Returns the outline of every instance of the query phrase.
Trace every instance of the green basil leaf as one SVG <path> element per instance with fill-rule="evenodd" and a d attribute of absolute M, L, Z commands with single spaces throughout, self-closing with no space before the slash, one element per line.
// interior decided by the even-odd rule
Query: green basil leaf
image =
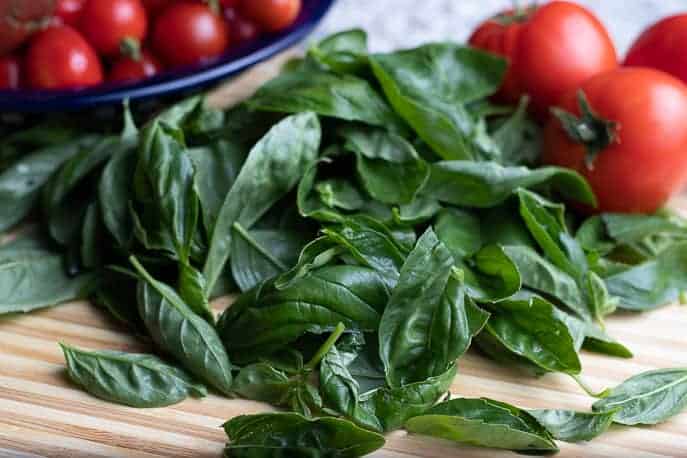
<path fill-rule="evenodd" d="M 234 229 L 232 248 L 232 256 L 230 260 L 232 273 L 236 283 L 243 292 L 248 291 L 259 284 L 284 272 L 297 263 L 298 257 L 305 242 L 301 234 L 294 231 L 274 230 L 257 230 L 247 231 L 236 222 Z"/>
<path fill-rule="evenodd" d="M 434 197 L 440 201 L 458 206 L 480 208 L 488 208 L 496 206 L 504 202 L 521 188 L 530 188 L 548 185 L 568 199 L 587 204 L 594 205 L 595 198 L 588 183 L 577 172 L 557 167 L 544 167 L 533 169 L 522 167 L 505 167 L 494 162 L 456 161 L 446 161 L 432 164 L 430 177 L 422 193 Z"/>
<path fill-rule="evenodd" d="M 601 218 L 604 224 L 609 237 L 619 243 L 629 244 L 641 242 L 646 238 L 660 234 L 670 236 L 683 241 L 687 236 L 687 226 L 684 221 L 674 216 L 654 215 L 614 214 L 602 214 Z"/>
<path fill-rule="evenodd" d="M 100 209 L 97 200 L 89 205 L 86 211 L 81 232 L 81 246 L 80 248 L 81 262 L 84 268 L 89 269 L 94 269 L 100 266 L 102 256 L 102 248 L 103 242 L 100 236 L 102 233 L 100 226 Z"/>
<path fill-rule="evenodd" d="M 555 439 L 567 442 L 576 442 L 589 441 L 597 437 L 606 432 L 612 423 L 616 412 L 614 411 L 598 413 L 592 413 L 578 412 L 566 410 L 529 410 L 528 413 L 538 420 L 538 422 L 548 430 Z"/>
<path fill-rule="evenodd" d="M 529 97 L 523 97 L 518 106 L 517 110 L 498 127 L 492 134 L 493 140 L 497 149 L 500 153 L 500 162 L 505 165 L 531 165 L 536 164 L 541 155 L 542 143 L 542 134 L 541 129 L 538 124 L 528 117 Z"/>
<path fill-rule="evenodd" d="M 383 436 L 360 428 L 348 421 L 339 418 L 327 417 L 310 420 L 300 415 L 292 413 L 266 413 L 268 414 L 246 415 L 236 417 L 226 423 L 224 427 L 230 441 L 226 450 L 226 455 L 236 458 L 275 458 L 275 453 L 292 458 L 324 458 L 328 457 L 347 458 L 361 457 L 383 447 L 386 441 Z"/>
<path fill-rule="evenodd" d="M 390 288 L 394 287 L 398 281 L 401 269 L 407 254 L 404 248 L 395 238 L 393 233 L 386 226 L 371 218 L 362 216 L 342 219 L 341 225 L 323 229 L 323 233 L 331 240 L 345 249 L 357 262 L 378 272 Z"/>
<path fill-rule="evenodd" d="M 65 272 L 63 257 L 50 252 L 35 250 L 7 252 L 0 261 L 0 315 L 11 313 L 27 312 L 60 304 L 68 301 L 86 298 L 94 284 L 94 277 L 90 274 L 84 274 L 72 277 Z"/>
<path fill-rule="evenodd" d="M 632 351 L 614 339 L 596 325 L 592 323 L 586 323 L 585 330 L 585 338 L 583 346 L 584 349 L 594 352 L 622 358 L 631 358 L 634 356 Z"/>
<path fill-rule="evenodd" d="M 276 405 L 281 405 L 288 392 L 290 385 L 289 377 L 283 372 L 266 363 L 257 363 L 243 368 L 235 378 L 233 384 L 233 391 L 243 398 L 253 400 L 270 403 Z"/>
<path fill-rule="evenodd" d="M 653 259 L 605 278 L 606 285 L 610 294 L 619 298 L 619 308 L 635 311 L 646 311 L 675 302 L 679 299 L 682 292 L 687 290 L 687 243 L 676 244 Z"/>
<path fill-rule="evenodd" d="M 605 392 L 602 399 L 594 403 L 592 407 L 595 412 L 602 412 L 615 411 L 614 422 L 626 425 L 652 425 L 662 422 L 679 413 L 687 406 L 687 368 L 675 368 L 650 371 L 631 377 L 616 387 Z"/>
<path fill-rule="evenodd" d="M 120 149 L 126 147 L 118 137 L 106 137 L 90 148 L 83 148 L 63 164 L 58 172 L 54 174 L 43 189 L 43 209 L 48 222 L 48 228 L 52 238 L 61 244 L 66 245 L 78 236 L 86 209 L 90 201 L 76 191 L 78 186 L 84 182 L 85 178 L 103 164 Z"/>
<path fill-rule="evenodd" d="M 286 194 L 298 183 L 308 167 L 316 158 L 320 142 L 321 131 L 319 121 L 313 113 L 307 112 L 286 118 L 270 130 L 251 151 L 241 171 L 225 199 L 218 216 L 203 273 L 207 279 L 207 292 L 211 291 L 222 271 L 230 253 L 233 226 L 237 222 L 248 230 L 256 222 L 282 197 Z"/>
<path fill-rule="evenodd" d="M 63 164 L 82 151 L 94 145 L 98 139 L 90 136 L 69 143 L 46 147 L 33 152 L 19 159 L 0 174 L 0 200 L 2 204 L 0 208 L 0 231 L 5 231 L 11 228 L 25 218 L 34 206 L 40 195 L 40 189 Z"/>
<path fill-rule="evenodd" d="M 356 165 L 358 175 L 365 189 L 374 199 L 387 204 L 408 204 L 413 201 L 416 196 L 425 184 L 429 176 L 429 168 L 426 162 L 420 158 L 413 145 L 400 136 L 380 129 L 367 129 L 350 127 L 340 131 L 345 140 L 345 148 L 356 154 Z"/>
<path fill-rule="evenodd" d="M 157 118 L 142 131 L 136 174 L 135 190 L 137 199 L 144 205 L 146 213 L 152 218 L 159 221 L 163 229 L 168 233 L 176 254 L 182 264 L 188 264 L 191 256 L 191 249 L 197 228 L 200 210 L 199 199 L 195 184 L 195 172 L 192 161 L 186 153 L 185 146 L 179 138 L 180 132 Z"/>
<path fill-rule="evenodd" d="M 224 394 L 231 394 L 232 375 L 231 371 L 232 367 L 224 347 L 214 328 L 190 309 L 173 289 L 151 277 L 133 256 L 131 260 L 141 277 L 138 286 L 138 300 L 139 312 L 152 338 L 160 348 L 174 356 L 189 371 Z"/>
<path fill-rule="evenodd" d="M 98 288 L 91 299 L 95 305 L 99 306 L 105 309 L 117 320 L 128 327 L 131 331 L 142 336 L 146 334 L 145 326 L 138 312 L 136 293 L 137 282 L 138 280 L 134 273 L 126 271 L 119 267 L 110 266 L 101 272 Z"/>
<path fill-rule="evenodd" d="M 70 378 L 92 395 L 111 402 L 139 408 L 164 407 L 179 403 L 191 395 L 195 397 L 203 397 L 207 395 L 206 387 L 197 383 L 185 372 L 166 363 L 154 355 L 125 353 L 117 351 L 86 351 L 60 343 L 64 353 Z"/>
<path fill-rule="evenodd" d="M 246 103 L 251 109 L 289 113 L 313 112 L 322 116 L 331 117 L 349 121 L 357 121 L 381 127 L 393 126 L 396 130 L 403 129 L 402 122 L 384 100 L 366 80 L 350 75 L 338 75 L 322 71 L 314 70 L 310 71 L 298 71 L 285 73 L 262 86 Z"/>
<path fill-rule="evenodd" d="M 419 195 L 411 203 L 402 205 L 394 209 L 393 213 L 394 221 L 397 225 L 404 226 L 416 226 L 427 222 L 434 218 L 442 209 L 441 205 L 435 198 Z"/>
<path fill-rule="evenodd" d="M 493 55 L 448 43 L 436 43 L 409 50 L 386 54 L 373 55 L 369 57 L 373 71 L 392 106 L 431 148 L 444 159 L 471 159 L 477 156 L 472 139 L 476 127 L 464 104 L 492 95 L 500 86 L 506 67 L 505 61 Z"/>
<path fill-rule="evenodd" d="M 98 191 L 98 197 L 104 224 L 121 247 L 127 246 L 131 240 L 133 232 L 133 224 L 131 214 L 129 210 L 129 203 L 133 197 L 133 191 L 131 187 L 137 162 L 137 157 L 134 149 L 122 149 L 113 156 L 106 166 L 101 175 Z"/>
<path fill-rule="evenodd" d="M 360 72 L 367 67 L 367 53 L 368 49 L 367 40 L 367 33 L 360 29 L 353 29 L 337 33 L 327 37 L 308 51 L 308 56 L 329 69 L 337 73 L 344 74 L 354 74 Z"/>
<path fill-rule="evenodd" d="M 240 296 L 237 300 L 222 316 L 218 325 L 219 331 L 233 358 L 238 362 L 251 362 L 282 348 L 307 333 L 322 334 L 329 332 L 339 323 L 343 323 L 347 330 L 376 331 L 381 314 L 388 301 L 389 293 L 386 285 L 375 271 L 364 267 L 339 265 L 323 267 L 291 282 L 289 286 L 279 289 L 274 288 L 273 282 L 267 282 Z"/>
<path fill-rule="evenodd" d="M 178 291 L 182 299 L 189 307 L 192 311 L 205 319 L 210 323 L 214 323 L 214 316 L 208 298 L 205 294 L 206 288 L 206 282 L 204 276 L 196 268 L 191 265 L 183 263 L 179 265 L 179 272 Z"/>
<path fill-rule="evenodd" d="M 330 263 L 339 256 L 344 253 L 345 248 L 332 240 L 330 237 L 324 236 L 316 239 L 309 243 L 302 249 L 297 262 L 289 271 L 285 272 L 277 277 L 274 284 L 275 288 L 281 290 L 292 286 L 293 282 L 304 277 L 310 272 L 326 265 Z"/>
<path fill-rule="evenodd" d="M 504 247 L 506 254 L 517 266 L 522 278 L 523 285 L 531 289 L 556 299 L 585 320 L 590 320 L 592 316 L 583 295 L 574 278 L 551 263 L 531 248 L 522 245 Z"/>
<path fill-rule="evenodd" d="M 361 210 L 365 205 L 366 197 L 351 183 L 347 180 L 334 178 L 318 182 L 315 186 L 315 189 L 319 195 L 322 202 L 328 207 L 333 209 L 338 208 L 349 211 Z"/>
<path fill-rule="evenodd" d="M 483 244 L 481 236 L 481 232 L 480 219 L 474 215 L 466 211 L 457 209 L 444 209 L 439 214 L 434 226 L 437 236 L 449 250 L 456 260 L 461 260 L 473 256 L 481 249 Z"/>
<path fill-rule="evenodd" d="M 431 377 L 423 381 L 396 388 L 384 387 L 377 390 L 365 399 L 362 405 L 363 411 L 374 412 L 385 432 L 394 431 L 403 427 L 408 419 L 423 414 L 447 394 L 456 374 L 456 367 L 454 363 L 446 372 L 435 377 Z"/>
<path fill-rule="evenodd" d="M 326 404 L 362 426 L 377 431 L 383 431 L 383 427 L 373 412 L 365 408 L 366 404 L 362 403 L 360 398 L 361 392 L 360 384 L 350 371 L 349 366 L 359 355 L 355 352 L 339 351 L 336 347 L 332 347 L 322 361 L 320 367 L 320 387 Z"/>
<path fill-rule="evenodd" d="M 481 330 L 488 316 L 467 299 L 464 286 L 452 277 L 454 260 L 447 248 L 439 240 L 430 228 L 419 240 L 414 250 L 410 253 L 401 270 L 400 277 L 382 317 L 379 328 L 380 356 L 384 366 L 388 384 L 392 387 L 398 387 L 443 374 L 451 364 L 467 350 L 473 337 Z"/>
<path fill-rule="evenodd" d="M 516 265 L 500 245 L 486 245 L 472 259 L 468 260 L 471 267 L 464 265 L 461 268 L 467 292 L 470 297 L 477 301 L 496 301 L 508 298 L 517 293 L 522 288 L 522 282 L 520 274 Z"/>
<path fill-rule="evenodd" d="M 238 143 L 225 140 L 219 140 L 204 147 L 191 148 L 187 152 L 195 168 L 195 183 L 200 200 L 204 225 L 207 232 L 211 233 L 225 198 L 239 173 L 246 158 L 246 152 L 243 146 Z"/>
<path fill-rule="evenodd" d="M 532 454 L 547 454 L 559 451 L 549 433 L 527 412 L 506 404 L 486 399 L 472 399 L 460 398 L 444 402 L 436 406 L 421 416 L 415 417 L 406 422 L 405 427 L 409 432 L 436 437 L 470 445 L 503 449 Z"/>
<path fill-rule="evenodd" d="M 486 326 L 486 331 L 510 351 L 547 371 L 571 374 L 579 374 L 581 370 L 580 361 L 576 350 L 574 341 L 565 323 L 559 320 L 555 315 L 553 305 L 536 296 L 525 300 L 508 300 L 499 302 L 490 306 L 491 316 Z"/>

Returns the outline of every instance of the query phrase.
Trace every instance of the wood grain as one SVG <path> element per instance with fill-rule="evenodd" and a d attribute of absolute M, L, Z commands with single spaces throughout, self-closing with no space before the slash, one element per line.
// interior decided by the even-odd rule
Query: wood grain
<path fill-rule="evenodd" d="M 133 409 L 104 402 L 90 396 L 71 384 L 65 375 L 62 354 L 56 342 L 62 341 L 85 348 L 147 351 L 146 345 L 135 339 L 104 313 L 86 302 L 77 302 L 27 315 L 10 316 L 0 319 L 0 457 L 34 458 L 39 457 L 64 458 L 175 457 L 220 458 L 225 440 L 221 425 L 232 416 L 269 410 L 269 405 L 241 400 L 231 400 L 212 395 L 202 400 L 190 400 L 166 409 Z M 635 357 L 629 361 L 586 353 L 582 355 L 584 380 L 597 390 L 614 385 L 631 376 L 646 370 L 687 365 L 687 309 L 676 305 L 643 315 L 619 314 L 608 319 L 608 332 L 633 350 Z M 588 410 L 593 402 L 569 377 L 553 374 L 538 378 L 531 378 L 515 370 L 500 366 L 471 352 L 459 361 L 459 373 L 450 390 L 456 395 L 472 397 L 486 396 L 529 408 L 562 408 Z M 650 458 L 687 456 L 687 416 L 687 412 L 663 424 L 650 428 L 613 427 L 609 433 L 590 443 L 581 445 L 561 444 L 561 457 L 617 457 Z M 513 457 L 512 453 L 458 446 L 451 443 L 396 432 L 389 435 L 386 448 L 372 455 L 377 458 Z M 210 96 L 214 106 L 224 106 L 250 94 L 261 82 L 275 74 L 279 66 L 288 56 L 261 66 Z M 229 301 L 223 300 L 213 304 L 218 311 L 227 306 Z"/>

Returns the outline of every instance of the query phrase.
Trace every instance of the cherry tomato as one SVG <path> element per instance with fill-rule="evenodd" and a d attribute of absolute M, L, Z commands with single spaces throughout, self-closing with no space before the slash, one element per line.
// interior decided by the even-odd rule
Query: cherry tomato
<path fill-rule="evenodd" d="M 687 173 L 687 86 L 672 76 L 654 69 L 642 68 L 621 68 L 592 77 L 579 88 L 588 101 L 590 110 L 581 110 L 578 101 L 578 91 L 573 91 L 564 96 L 560 105 L 563 111 L 579 117 L 584 111 L 588 112 L 581 121 L 573 117 L 564 123 L 552 117 L 545 130 L 543 160 L 547 163 L 568 167 L 577 170 L 588 179 L 599 200 L 598 211 L 613 212 L 653 213 L 664 205 L 667 201 L 685 182 Z"/>
<path fill-rule="evenodd" d="M 30 43 L 25 60 L 26 77 L 29 84 L 34 88 L 45 89 L 80 87 L 98 84 L 103 81 L 103 71 L 95 51 L 77 31 L 68 26 L 50 27 L 33 37 Z"/>
<path fill-rule="evenodd" d="M 267 31 L 274 32 L 280 31 L 289 27 L 294 24 L 302 8 L 302 0 L 248 0 L 241 3 L 241 11 L 244 16 L 258 24 L 263 29 Z"/>
<path fill-rule="evenodd" d="M 123 57 L 114 63 L 109 74 L 108 80 L 116 82 L 133 81 L 152 77 L 160 73 L 162 66 L 153 55 L 143 50 L 139 59 L 134 59 L 130 57 Z"/>
<path fill-rule="evenodd" d="M 260 31 L 257 25 L 253 22 L 247 19 L 237 12 L 235 8 L 224 8 L 224 16 L 231 32 L 231 43 L 239 43 L 253 40 L 259 36 Z"/>
<path fill-rule="evenodd" d="M 614 68 L 618 65 L 616 51 L 607 30 L 593 14 L 581 6 L 565 1 L 553 1 L 540 7 L 529 8 L 518 14 L 506 13 L 487 23 L 486 30 L 472 39 L 476 46 L 504 55 L 509 59 L 511 68 L 501 95 L 511 102 L 524 94 L 530 95 L 532 110 L 542 118 L 547 117 L 549 107 L 555 104 L 563 94 L 577 87 L 588 78 Z"/>
<path fill-rule="evenodd" d="M 507 11 L 498 16 L 488 20 L 478 27 L 468 41 L 471 46 L 505 57 L 509 62 L 509 66 L 501 88 L 495 96 L 496 100 L 504 103 L 515 104 L 523 94 L 519 84 L 518 78 L 514 71 L 511 61 L 515 53 L 518 39 L 524 25 L 533 9 L 518 11 Z"/>
<path fill-rule="evenodd" d="M 234 8 L 238 7 L 241 2 L 241 0 L 221 0 L 221 3 L 222 7 L 227 8 Z"/>
<path fill-rule="evenodd" d="M 18 47 L 31 36 L 30 35 L 48 25 L 54 10 L 54 0 L 0 0 L 0 55 L 4 55 L 12 51 Z"/>
<path fill-rule="evenodd" d="M 8 55 L 10 56 L 0 57 L 0 89 L 17 89 L 20 87 L 21 79 L 20 75 L 21 73 L 21 67 L 19 61 L 14 56 Z"/>
<path fill-rule="evenodd" d="M 80 18 L 87 0 L 57 0 L 55 12 L 54 14 L 65 24 L 74 26 L 78 24 Z"/>
<path fill-rule="evenodd" d="M 147 26 L 146 13 L 140 0 L 91 0 L 86 3 L 80 22 L 82 32 L 87 39 L 99 53 L 110 56 L 115 55 L 119 52 L 122 41 L 126 39 L 131 39 L 142 42 L 145 37 Z"/>
<path fill-rule="evenodd" d="M 170 4 L 170 0 L 142 0 L 143 5 L 147 12 L 149 17 L 153 17 L 159 13 L 169 4 Z"/>
<path fill-rule="evenodd" d="M 166 64 L 173 66 L 189 65 L 214 58 L 222 54 L 228 46 L 230 41 L 230 34 L 227 24 L 206 5 L 198 3 L 190 3 L 183 2 L 174 4 L 165 10 L 155 21 L 153 36 L 153 48 Z"/>
<path fill-rule="evenodd" d="M 633 45 L 628 54 L 624 64 L 628 66 L 639 66 L 656 68 L 671 74 L 687 82 L 687 14 L 682 14 L 664 19 L 646 30 Z"/>

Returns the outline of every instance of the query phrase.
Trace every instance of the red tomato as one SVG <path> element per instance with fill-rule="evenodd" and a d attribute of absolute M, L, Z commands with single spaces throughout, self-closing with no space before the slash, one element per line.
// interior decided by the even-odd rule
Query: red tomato
<path fill-rule="evenodd" d="M 130 57 L 124 57 L 115 62 L 112 67 L 109 74 L 108 80 L 117 82 L 132 81 L 148 78 L 159 74 L 162 69 L 161 65 L 153 55 L 148 52 L 143 51 L 138 61 Z"/>
<path fill-rule="evenodd" d="M 163 10 L 170 2 L 170 0 L 141 0 L 147 12 L 149 17 L 153 17 Z"/>
<path fill-rule="evenodd" d="M 276 32 L 289 27 L 294 24 L 302 8 L 302 0 L 248 0 L 241 3 L 241 12 L 248 18 L 256 23 L 263 29 L 272 32 Z"/>
<path fill-rule="evenodd" d="M 53 0 L 0 0 L 0 55 L 6 54 L 15 49 L 28 39 L 30 35 L 47 25 L 53 13 L 54 7 Z"/>
<path fill-rule="evenodd" d="M 252 40 L 258 37 L 260 33 L 258 26 L 238 13 L 235 8 L 225 8 L 224 12 L 224 16 L 231 32 L 231 39 L 232 43 L 239 43 Z"/>
<path fill-rule="evenodd" d="M 588 179 L 597 196 L 599 203 L 598 211 L 652 213 L 662 207 L 673 194 L 681 188 L 687 176 L 687 87 L 674 77 L 654 69 L 638 68 L 621 68 L 594 77 L 583 84 L 580 89 L 584 93 L 595 116 L 586 116 L 586 124 L 577 140 L 573 140 L 578 124 L 574 122 L 567 133 L 558 119 L 551 118 L 545 132 L 543 161 L 547 163 L 568 167 L 578 171 Z M 578 117 L 581 113 L 575 90 L 563 97 L 560 107 Z M 597 156 L 587 156 L 587 152 L 597 152 Z"/>
<path fill-rule="evenodd" d="M 507 11 L 483 23 L 478 28 L 469 39 L 469 45 L 505 57 L 509 62 L 508 70 L 501 88 L 494 98 L 498 101 L 515 105 L 523 94 L 517 76 L 513 70 L 511 62 L 516 50 L 516 46 L 525 21 L 529 20 L 529 15 L 533 10 L 529 9 L 521 11 Z"/>
<path fill-rule="evenodd" d="M 222 54 L 229 44 L 230 40 L 230 35 L 227 24 L 206 5 L 198 3 L 190 3 L 183 2 L 174 4 L 168 8 L 156 19 L 153 35 L 153 47 L 165 63 L 172 66 L 188 65 L 214 58 Z"/>
<path fill-rule="evenodd" d="M 628 54 L 625 61 L 625 66 L 639 66 L 657 68 L 673 75 L 687 82 L 687 13 L 667 18 L 659 22 L 645 31 L 634 44 Z"/>
<path fill-rule="evenodd" d="M 34 88 L 45 89 L 80 87 L 98 84 L 103 81 L 103 73 L 100 61 L 94 50 L 78 32 L 69 26 L 60 26 L 50 28 L 38 34 L 31 40 L 25 60 L 27 82 Z"/>
<path fill-rule="evenodd" d="M 61 20 L 63 24 L 71 25 L 75 25 L 79 22 L 86 0 L 57 0 L 55 12 L 54 14 Z"/>
<path fill-rule="evenodd" d="M 486 31 L 482 31 L 472 40 L 476 46 L 504 55 L 509 58 L 511 66 L 509 75 L 501 94 L 511 102 L 526 93 L 531 97 L 533 111 L 541 117 L 546 117 L 550 106 L 554 105 L 564 93 L 576 88 L 587 79 L 597 74 L 613 69 L 618 65 L 616 51 L 607 30 L 593 14 L 581 6 L 566 1 L 553 1 L 540 7 L 529 8 L 513 19 L 513 13 L 502 14 L 500 24 L 498 18 L 485 24 Z"/>
<path fill-rule="evenodd" d="M 87 39 L 99 53 L 110 56 L 115 55 L 119 52 L 121 43 L 125 39 L 132 39 L 142 42 L 145 37 L 147 26 L 146 13 L 140 0 L 91 0 L 86 3 L 80 22 L 82 32 Z"/>
<path fill-rule="evenodd" d="M 241 1 L 242 0 L 221 0 L 221 5 L 225 8 L 235 8 L 240 5 L 239 4 Z"/>
<path fill-rule="evenodd" d="M 18 89 L 20 86 L 21 80 L 20 73 L 21 75 L 20 63 L 16 58 L 10 55 L 11 56 L 0 57 L 0 89 Z"/>

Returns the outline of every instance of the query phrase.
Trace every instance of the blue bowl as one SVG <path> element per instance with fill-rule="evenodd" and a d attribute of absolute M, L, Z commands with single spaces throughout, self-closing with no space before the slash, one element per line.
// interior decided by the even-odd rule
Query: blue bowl
<path fill-rule="evenodd" d="M 218 81 L 235 75 L 263 61 L 296 44 L 306 38 L 321 21 L 336 0 L 304 0 L 302 12 L 294 25 L 287 30 L 274 34 L 266 35 L 254 41 L 233 48 L 216 60 L 202 65 L 167 71 L 160 75 L 138 82 L 120 84 L 106 83 L 91 88 L 67 90 L 0 90 L 0 113 L 14 112 L 33 113 L 72 111 L 107 105 L 120 105 L 124 99 L 136 101 L 161 98 L 179 93 L 188 93 L 202 89 Z"/>

